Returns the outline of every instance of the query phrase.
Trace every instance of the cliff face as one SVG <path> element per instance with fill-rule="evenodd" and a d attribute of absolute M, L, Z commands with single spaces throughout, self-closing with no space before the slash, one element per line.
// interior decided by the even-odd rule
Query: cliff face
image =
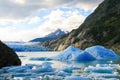
<path fill-rule="evenodd" d="M 120 53 L 120 34 L 119 36 L 120 32 L 120 0 L 104 0 L 92 14 L 88 16 L 84 22 L 79 28 L 72 31 L 68 34 L 65 35 L 60 38 L 54 40 L 48 41 L 41 43 L 41 45 L 51 48 L 55 50 L 62 50 L 66 48 L 67 47 L 72 44 L 73 45 L 80 48 L 84 49 L 91 46 L 96 45 L 101 45 L 105 46 L 114 50 L 118 53 Z"/>
<path fill-rule="evenodd" d="M 12 66 L 21 65 L 21 62 L 16 53 L 11 49 L 4 44 L 0 41 L 0 68 L 8 66 Z"/>

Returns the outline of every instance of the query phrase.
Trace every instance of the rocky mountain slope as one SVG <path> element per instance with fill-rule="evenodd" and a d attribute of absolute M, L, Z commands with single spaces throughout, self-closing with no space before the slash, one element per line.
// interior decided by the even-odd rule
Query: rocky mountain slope
<path fill-rule="evenodd" d="M 118 53 L 120 53 L 120 0 L 104 0 L 96 9 L 91 15 L 89 15 L 80 27 L 74 30 L 73 30 L 69 33 L 59 38 L 54 40 L 48 41 L 41 43 L 41 45 L 51 48 L 55 50 L 62 50 L 66 48 L 67 47 L 72 44 L 73 45 L 76 47 L 78 47 L 84 49 L 90 46 L 97 45 L 102 45 L 108 48 L 110 48 L 114 50 Z"/>
<path fill-rule="evenodd" d="M 0 41 L 0 68 L 8 66 L 12 66 L 21 65 L 21 61 L 20 60 L 14 51 L 10 48 Z"/>
<path fill-rule="evenodd" d="M 57 29 L 57 30 L 49 34 L 44 37 L 34 39 L 29 42 L 42 42 L 55 39 L 67 33 L 65 33 L 65 32 L 60 29 Z"/>

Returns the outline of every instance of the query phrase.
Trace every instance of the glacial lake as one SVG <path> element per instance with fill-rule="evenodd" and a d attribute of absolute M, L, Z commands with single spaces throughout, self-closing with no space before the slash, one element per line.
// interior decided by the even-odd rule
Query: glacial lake
<path fill-rule="evenodd" d="M 77 70 L 73 70 L 73 73 L 71 74 L 80 74 L 80 75 L 82 74 L 83 76 L 87 76 L 91 78 L 92 77 L 93 80 L 94 80 L 93 77 L 95 77 L 96 79 L 97 80 L 119 80 L 120 78 L 120 60 L 116 61 L 97 61 L 99 60 L 93 61 L 78 61 L 80 62 L 76 61 L 64 61 L 62 62 L 60 61 L 51 60 L 46 62 L 50 62 L 52 63 L 52 67 L 57 69 L 59 70 L 65 67 L 66 68 L 68 68 L 72 66 L 74 67 L 81 68 Z M 46 57 L 50 58 L 48 57 L 52 57 L 57 55 L 61 52 L 17 52 L 17 53 L 20 57 L 20 58 L 22 61 L 22 65 L 29 64 L 34 64 L 39 65 L 47 61 L 37 60 L 29 60 L 32 58 Z M 114 73 L 114 71 L 110 71 L 110 74 L 109 71 L 109 67 L 110 69 L 114 67 L 115 71 Z M 104 68 L 105 66 L 106 70 L 108 66 L 108 72 L 106 71 L 105 73 Z M 90 70 L 89 72 L 89 67 L 91 70 L 95 68 L 95 70 L 93 70 L 93 74 Z M 88 67 L 88 73 L 87 71 L 85 72 L 84 72 Z M 98 70 L 103 70 L 103 74 L 101 71 Z M 103 69 L 100 68 L 103 67 Z M 89 74 L 90 76 L 88 76 Z M 95 76 L 96 74 L 96 77 Z"/>
<path fill-rule="evenodd" d="M 41 60 L 31 60 L 29 59 L 33 58 L 48 57 L 49 58 L 57 55 L 61 52 L 17 52 L 17 53 L 20 58 L 22 62 L 22 65 L 31 64 L 40 64 L 44 62 L 45 62 L 47 61 Z M 61 68 L 67 66 L 71 66 L 72 65 L 77 66 L 84 67 L 92 65 L 94 66 L 98 64 L 120 64 L 120 60 L 116 61 L 96 61 L 98 60 L 92 61 L 83 61 L 85 62 L 81 61 L 65 61 L 67 62 L 63 61 L 64 62 L 53 60 L 48 61 L 46 62 L 52 62 L 52 64 L 53 62 L 52 67 L 57 68 Z"/>
<path fill-rule="evenodd" d="M 17 52 L 17 53 L 20 58 L 22 62 L 22 68 L 21 66 L 19 67 L 5 68 L 1 69 L 0 72 L 0 80 L 31 80 L 119 80 L 120 78 L 120 60 L 116 61 L 83 61 L 65 61 L 61 62 L 61 61 L 50 60 L 38 59 L 41 58 L 45 57 L 49 58 L 57 55 L 61 52 Z M 44 63 L 47 62 L 48 64 L 51 63 L 51 67 L 49 68 L 48 66 L 46 69 L 45 69 L 41 67 L 43 65 L 40 65 Z M 4 70 L 9 71 L 6 73 L 2 73 L 2 70 Z M 69 78 L 69 77 L 73 77 L 70 79 Z M 48 71 L 47 69 L 48 68 Z M 77 79 L 78 78 L 80 79 Z"/>

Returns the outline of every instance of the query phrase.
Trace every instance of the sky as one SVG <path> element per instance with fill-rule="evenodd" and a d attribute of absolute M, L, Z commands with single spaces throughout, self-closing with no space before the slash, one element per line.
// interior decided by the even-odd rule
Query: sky
<path fill-rule="evenodd" d="M 69 32 L 73 29 L 75 29 L 79 27 L 88 15 L 90 15 L 103 0 L 0 0 L 0 40 L 5 41 L 28 41 L 34 39 L 34 38 L 43 37 L 48 34 L 55 31 L 55 30 L 60 29 L 64 31 L 69 31 Z"/>

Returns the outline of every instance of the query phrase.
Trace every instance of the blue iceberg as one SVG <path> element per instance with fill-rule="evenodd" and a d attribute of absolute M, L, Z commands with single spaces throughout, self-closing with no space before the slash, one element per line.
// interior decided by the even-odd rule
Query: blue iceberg
<path fill-rule="evenodd" d="M 63 51 L 58 55 L 52 58 L 58 60 L 64 60 L 62 61 L 67 60 L 74 60 L 76 56 L 78 56 L 79 53 L 83 51 L 79 49 L 74 47 L 75 46 L 69 46 L 68 48 Z"/>
<path fill-rule="evenodd" d="M 102 60 L 100 59 L 105 60 L 110 60 L 113 59 L 111 60 L 115 59 L 119 59 L 120 57 L 112 50 L 106 49 L 105 47 L 101 46 L 91 46 L 93 47 L 86 48 L 85 51 L 87 52 L 97 59 Z"/>
<path fill-rule="evenodd" d="M 79 49 L 80 48 L 76 48 L 73 46 L 69 46 L 68 48 L 63 51 L 58 55 L 54 57 L 53 58 L 53 59 L 58 60 L 64 61 L 67 60 L 65 61 L 72 60 L 77 61 L 90 60 L 95 60 L 95 58 L 91 55 L 88 53 L 84 51 Z"/>
<path fill-rule="evenodd" d="M 110 59 L 115 60 L 120 58 L 120 56 L 117 55 L 114 51 L 107 49 L 102 46 L 95 46 L 87 48 L 84 50 L 78 49 L 80 48 L 76 48 L 73 46 L 69 46 L 68 48 L 61 52 L 59 53 L 61 54 L 56 55 L 58 56 L 53 57 L 53 59 L 63 61 L 73 61 L 71 60 L 76 61 L 85 61 L 100 60 L 112 60 Z"/>

